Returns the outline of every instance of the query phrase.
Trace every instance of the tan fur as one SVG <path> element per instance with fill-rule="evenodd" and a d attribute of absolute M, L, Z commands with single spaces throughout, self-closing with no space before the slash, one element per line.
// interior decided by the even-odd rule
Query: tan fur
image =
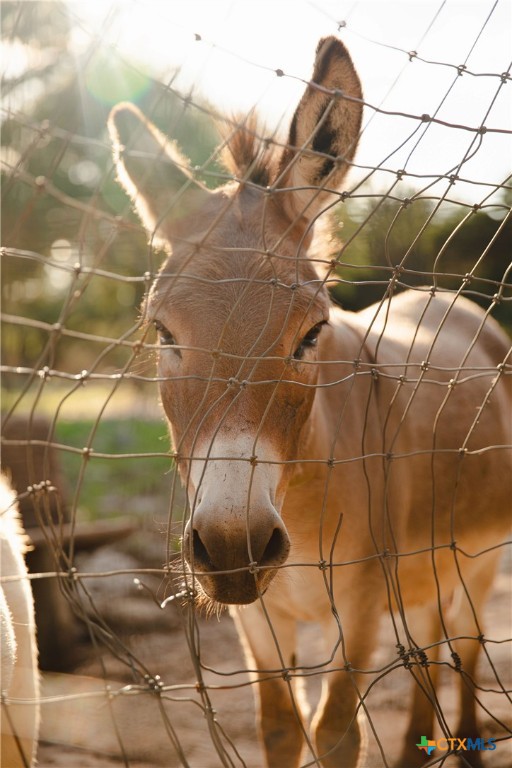
<path fill-rule="evenodd" d="M 228 123 L 222 123 L 219 127 L 223 142 L 221 158 L 226 170 L 242 182 L 247 181 L 264 187 L 268 185 L 275 174 L 275 167 L 277 152 L 277 145 L 272 138 L 264 139 L 261 133 L 261 128 L 254 113 L 250 113 L 246 118 L 238 116 Z"/>
<path fill-rule="evenodd" d="M 403 658 L 432 700 L 436 675 L 425 672 L 436 660 L 437 643 L 452 636 L 447 648 L 461 658 L 460 721 L 449 726 L 458 736 L 477 736 L 474 684 L 481 610 L 508 526 L 511 493 L 510 354 L 506 337 L 493 320 L 463 297 L 424 290 L 405 293 L 355 315 L 331 307 L 324 281 L 307 253 L 316 217 L 336 199 L 356 149 L 362 116 L 361 87 L 347 50 L 333 37 L 319 43 L 313 77 L 297 109 L 285 147 L 270 159 L 256 142 L 254 124 L 231 141 L 232 169 L 243 178 L 211 192 L 201 189 L 183 168 L 159 176 L 168 185 L 147 201 L 144 179 L 159 179 L 158 163 L 143 168 L 118 152 L 119 175 L 148 226 L 151 237 L 156 226 L 171 252 L 152 288 L 145 311 L 162 336 L 159 366 L 161 393 L 190 502 L 191 518 L 184 531 L 183 552 L 193 588 L 203 589 L 212 601 L 246 606 L 233 612 L 259 694 L 261 732 L 269 767 L 295 768 L 301 759 L 318 758 L 322 766 L 364 767 L 366 738 L 363 720 L 368 673 L 381 619 L 397 611 L 397 643 Z M 323 696 L 308 733 L 289 679 L 295 674 L 295 627 L 297 620 L 319 622 L 326 642 Z M 415 741 L 434 732 L 433 710 L 421 689 L 415 696 L 401 764 L 410 768 L 424 761 Z M 153 142 L 155 133 L 133 107 L 124 106 L 112 114 L 111 131 L 116 144 L 122 131 L 117 124 L 137 123 Z M 262 158 L 269 162 L 267 189 L 248 182 Z M 449 617 L 445 607 L 459 600 L 457 613 Z M 428 621 L 414 619 L 417 606 Z M 169 203 L 179 196 L 178 215 Z M 479 752 L 467 756 L 478 767 Z"/>

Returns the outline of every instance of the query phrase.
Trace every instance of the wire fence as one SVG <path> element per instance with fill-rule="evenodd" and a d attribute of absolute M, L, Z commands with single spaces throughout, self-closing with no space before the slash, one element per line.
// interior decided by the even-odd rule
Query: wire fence
<path fill-rule="evenodd" d="M 158 3 L 113 4 L 86 12 L 81 4 L 3 2 L 5 59 L 2 116 L 2 467 L 10 475 L 34 550 L 27 555 L 35 601 L 43 682 L 40 766 L 261 766 L 258 709 L 288 718 L 289 765 L 318 765 L 329 750 L 352 766 L 356 721 L 365 720 L 368 744 L 363 768 L 402 764 L 508 766 L 512 759 L 510 561 L 510 398 L 512 302 L 510 130 L 505 121 L 511 64 L 493 42 L 508 12 L 501 0 L 468 10 L 468 32 L 450 26 L 458 6 L 445 1 L 415 21 L 414 4 L 398 5 L 405 29 L 375 39 L 368 4 L 304 3 L 293 20 L 298 36 L 308 24 L 345 41 L 363 81 L 363 98 L 321 81 L 330 65 L 318 63 L 316 85 L 308 79 L 317 40 L 312 36 L 305 70 L 294 70 L 283 44 L 282 61 L 259 55 L 242 49 L 238 3 L 199 4 L 196 18 Z M 283 518 L 259 552 L 247 529 L 246 562 L 203 546 L 208 497 L 227 507 L 243 496 L 242 520 L 258 505 L 261 478 L 271 478 L 277 498 L 286 484 Z M 136 143 L 144 129 L 131 112 L 128 142 L 119 121 L 117 169 L 106 124 L 113 105 L 129 100 L 191 159 L 184 183 L 182 157 L 166 155 L 169 146 Z M 297 104 L 303 91 L 327 102 L 304 140 L 291 142 L 289 107 L 281 120 L 267 112 L 267 128 L 253 116 L 277 90 L 277 103 Z M 333 744 L 308 727 L 326 681 L 338 679 L 349 710 Z M 338 104 L 365 107 L 359 149 L 332 150 Z M 202 594 L 228 596 L 242 581 L 259 607 L 225 611 Z M 207 91 L 214 78 L 244 92 L 231 114 Z M 276 221 L 275 210 L 296 190 L 315 211 L 306 225 L 303 208 Z M 141 62 L 133 53 L 141 39 L 163 48 L 168 37 L 179 52 Z M 187 188 L 209 200 L 191 227 L 186 215 Z M 154 195 L 159 180 L 179 175 L 181 190 L 161 203 Z M 440 44 L 445 26 L 460 33 L 460 59 Z M 133 203 L 118 181 L 124 174 L 142 179 Z M 321 445 L 294 430 L 301 420 L 326 437 Z M 310 162 L 320 169 L 317 184 L 294 174 Z M 329 230 L 312 241 L 312 227 L 325 212 Z M 173 221 L 171 257 L 161 228 L 166 216 Z M 338 304 L 359 319 L 337 326 Z M 333 302 L 328 325 L 324 307 L 326 286 Z M 275 13 L 289 19 L 289 4 L 275 3 Z M 214 189 L 229 190 L 213 211 Z M 235 624 L 251 649 L 244 657 Z M 461 680 L 463 706 L 459 718 L 456 688 Z M 442 315 L 430 320 L 435 301 L 442 301 Z M 168 438 L 163 409 L 171 419 L 174 439 Z M 242 78 L 257 74 L 252 95 Z M 349 173 L 341 185 L 336 174 L 344 164 Z M 475 309 L 457 313 L 465 297 Z M 394 63 L 382 83 L 383 62 Z M 291 554 L 281 558 L 289 534 Z"/>

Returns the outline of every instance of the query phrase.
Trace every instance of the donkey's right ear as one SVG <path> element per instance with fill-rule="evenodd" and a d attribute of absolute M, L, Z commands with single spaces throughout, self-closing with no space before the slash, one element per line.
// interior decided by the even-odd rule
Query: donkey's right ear
<path fill-rule="evenodd" d="M 121 103 L 112 109 L 108 121 L 108 127 L 114 150 L 114 156 L 119 181 L 134 202 L 137 211 L 148 233 L 154 235 L 159 229 L 162 234 L 172 232 L 173 226 L 199 206 L 203 198 L 210 196 L 208 190 L 193 178 L 187 160 L 179 151 L 174 143 L 166 138 L 132 103 Z"/>
<path fill-rule="evenodd" d="M 326 208 L 328 202 L 333 200 L 332 192 L 340 189 L 355 153 L 359 138 L 363 111 L 362 90 L 359 78 L 350 56 L 342 41 L 332 36 L 319 40 L 312 78 L 297 108 L 291 124 L 287 145 L 281 157 L 277 184 L 284 193 L 279 197 L 292 222 L 299 217 L 312 221 Z"/>

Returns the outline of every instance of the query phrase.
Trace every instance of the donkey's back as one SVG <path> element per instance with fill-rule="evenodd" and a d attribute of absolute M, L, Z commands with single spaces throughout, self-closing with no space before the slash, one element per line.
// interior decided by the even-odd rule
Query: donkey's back
<path fill-rule="evenodd" d="M 418 765 L 418 745 L 425 734 L 434 734 L 434 701 L 440 648 L 446 646 L 460 689 L 459 721 L 451 736 L 480 737 L 474 706 L 480 695 L 475 683 L 478 652 L 486 643 L 482 619 L 483 607 L 503 551 L 502 544 L 511 525 L 512 479 L 512 383 L 510 373 L 511 341 L 490 315 L 462 296 L 424 291 L 410 291 L 358 314 L 355 321 L 366 335 L 366 345 L 375 363 L 375 393 L 382 437 L 383 491 L 374 528 L 380 531 L 379 545 L 390 554 L 386 575 L 388 607 L 401 613 L 399 640 L 405 648 L 422 653 L 426 671 L 414 672 L 417 682 L 401 766 Z M 480 751 L 463 756 L 471 766 L 481 766 Z"/>
<path fill-rule="evenodd" d="M 397 517 L 405 516 L 399 536 L 406 546 L 458 545 L 467 547 L 474 553 L 496 542 L 496 531 L 505 532 L 510 525 L 510 505 L 512 498 L 512 377 L 508 375 L 511 351 L 510 340 L 494 319 L 472 302 L 459 295 L 427 291 L 409 291 L 357 314 L 357 320 L 366 336 L 365 343 L 375 364 L 376 395 L 382 432 L 382 449 L 387 466 L 388 507 L 394 509 Z"/>

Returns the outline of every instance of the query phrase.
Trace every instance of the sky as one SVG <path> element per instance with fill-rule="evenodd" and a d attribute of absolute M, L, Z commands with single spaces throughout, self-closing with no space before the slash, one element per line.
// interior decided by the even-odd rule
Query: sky
<path fill-rule="evenodd" d="M 337 33 L 348 47 L 363 83 L 366 106 L 363 133 L 356 161 L 362 168 L 353 172 L 354 182 L 366 174 L 365 167 L 381 166 L 386 170 L 374 177 L 377 184 L 391 183 L 398 170 L 425 177 L 415 182 L 425 189 L 437 176 L 455 174 L 461 178 L 450 189 L 450 197 L 474 204 L 485 200 L 496 184 L 504 183 L 512 167 L 511 135 L 489 130 L 481 137 L 465 127 L 511 130 L 511 83 L 499 76 L 511 70 L 512 6 L 509 0 L 281 0 L 125 0 L 118 2 L 69 0 L 72 16 L 81 22 L 74 31 L 76 49 L 87 45 L 94 35 L 165 82 L 173 78 L 173 87 L 205 97 L 215 108 L 229 112 L 243 112 L 255 107 L 268 128 L 280 125 L 282 138 L 297 102 L 312 71 L 315 48 L 320 37 Z M 465 128 L 420 124 L 418 120 L 387 113 L 398 112 L 413 116 L 427 114 Z M 446 180 L 433 186 L 433 193 L 440 196 L 448 189 Z M 286 74 L 277 78 L 278 69 Z"/>

